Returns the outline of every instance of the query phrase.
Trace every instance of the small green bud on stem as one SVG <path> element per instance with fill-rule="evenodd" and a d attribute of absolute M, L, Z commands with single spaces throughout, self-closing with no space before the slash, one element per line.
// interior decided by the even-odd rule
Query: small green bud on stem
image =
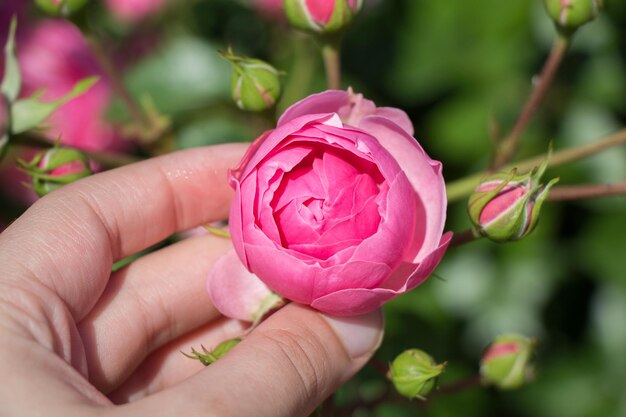
<path fill-rule="evenodd" d="M 603 0 L 544 0 L 547 11 L 554 22 L 558 30 L 566 35 L 570 35 L 583 25 L 595 19 L 600 12 L 603 5 Z"/>
<path fill-rule="evenodd" d="M 273 66 L 261 60 L 238 56 L 234 55 L 232 51 L 228 50 L 227 52 L 220 52 L 221 56 L 230 62 L 233 66 L 234 71 L 232 81 L 232 98 L 240 109 L 250 111 L 262 111 L 274 107 L 281 94 L 281 86 L 279 78 L 280 74 Z"/>
<path fill-rule="evenodd" d="M 437 377 L 443 372 L 446 364 L 437 364 L 431 356 L 422 350 L 416 349 L 410 349 L 405 351 L 395 358 L 390 367 L 388 376 L 393 383 L 397 391 L 402 395 L 410 399 L 418 398 L 424 400 L 435 386 Z"/>

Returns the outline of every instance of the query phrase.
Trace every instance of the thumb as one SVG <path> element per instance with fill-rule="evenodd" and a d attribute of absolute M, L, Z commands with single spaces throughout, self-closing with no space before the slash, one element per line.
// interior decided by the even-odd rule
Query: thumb
<path fill-rule="evenodd" d="M 381 310 L 363 316 L 348 318 L 333 318 L 297 304 L 290 304 L 272 315 L 223 358 L 174 388 L 149 397 L 134 404 L 142 407 L 142 415 L 196 415 L 278 417 L 310 415 L 318 405 L 358 371 L 370 358 L 381 342 L 383 321 Z"/>

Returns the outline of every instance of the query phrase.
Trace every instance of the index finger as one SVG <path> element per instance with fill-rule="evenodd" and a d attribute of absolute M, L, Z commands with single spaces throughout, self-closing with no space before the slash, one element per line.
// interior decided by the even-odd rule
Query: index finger
<path fill-rule="evenodd" d="M 112 263 L 157 243 L 175 232 L 227 217 L 232 191 L 227 182 L 227 170 L 236 165 L 246 149 L 245 144 L 229 144 L 178 152 L 98 174 L 67 186 L 41 199 L 3 233 L 0 243 L 0 265 L 5 265 L 9 270 L 5 277 L 12 277 L 17 281 L 27 273 L 58 294 L 65 302 L 76 319 L 82 318 L 95 302 L 108 280 Z"/>

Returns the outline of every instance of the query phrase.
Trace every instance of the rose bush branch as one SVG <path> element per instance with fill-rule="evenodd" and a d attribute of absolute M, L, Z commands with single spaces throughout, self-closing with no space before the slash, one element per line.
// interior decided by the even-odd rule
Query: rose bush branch
<path fill-rule="evenodd" d="M 562 201 L 586 199 L 608 197 L 626 194 L 626 182 L 619 182 L 621 183 L 607 184 L 590 184 L 570 186 L 564 186 L 556 187 L 550 191 L 548 198 L 549 201 Z"/>
<path fill-rule="evenodd" d="M 472 242 L 481 237 L 477 236 L 472 229 L 468 229 L 461 232 L 454 233 L 453 237 L 450 244 L 450 247 L 454 247 L 461 246 L 468 243 Z"/>
<path fill-rule="evenodd" d="M 554 152 L 548 164 L 548 167 L 555 167 L 580 160 L 598 153 L 615 146 L 626 143 L 626 128 L 602 138 L 595 142 Z M 469 196 L 483 177 L 487 175 L 490 171 L 483 171 L 455 181 L 448 182 L 446 189 L 449 202 L 457 201 Z M 541 164 L 546 155 L 539 155 L 537 156 L 504 166 L 501 170 L 505 171 L 517 168 L 519 172 L 523 172 L 528 171 Z"/>
<path fill-rule="evenodd" d="M 551 85 L 555 75 L 570 45 L 570 38 L 562 35 L 558 35 L 553 44 L 552 48 L 537 82 L 536 86 L 528 98 L 510 133 L 498 144 L 493 165 L 493 170 L 497 170 L 508 162 L 514 155 L 518 147 L 521 137 L 535 112 L 539 107 Z"/>
<path fill-rule="evenodd" d="M 79 149 L 82 152 L 91 160 L 101 165 L 106 168 L 114 168 L 126 165 L 140 161 L 142 158 L 127 154 L 99 151 L 91 151 Z M 17 135 L 12 138 L 11 146 L 34 148 L 48 148 L 52 146 L 50 140 L 32 131 Z M 75 148 L 67 144 L 63 146 L 67 148 Z"/>
<path fill-rule="evenodd" d="M 127 108 L 131 116 L 138 125 L 146 129 L 150 129 L 150 121 L 139 104 L 128 89 L 123 80 L 121 75 L 115 66 L 101 41 L 95 35 L 91 34 L 86 36 L 86 40 L 96 59 L 111 82 L 115 91 L 122 100 Z"/>

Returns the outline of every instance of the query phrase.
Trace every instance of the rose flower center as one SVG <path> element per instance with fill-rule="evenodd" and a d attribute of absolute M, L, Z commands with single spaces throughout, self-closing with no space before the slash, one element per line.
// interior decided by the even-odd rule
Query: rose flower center
<path fill-rule="evenodd" d="M 384 184 L 384 180 L 378 168 L 374 163 L 351 152 L 330 146 L 312 146 L 301 143 L 293 143 L 276 154 L 277 159 L 285 158 L 289 154 L 306 154 L 289 171 L 285 171 L 279 180 L 270 204 L 280 239 L 280 244 L 284 247 L 315 258 L 325 260 L 342 250 L 356 245 L 376 232 L 381 220 L 382 201 L 386 198 L 387 188 Z"/>

